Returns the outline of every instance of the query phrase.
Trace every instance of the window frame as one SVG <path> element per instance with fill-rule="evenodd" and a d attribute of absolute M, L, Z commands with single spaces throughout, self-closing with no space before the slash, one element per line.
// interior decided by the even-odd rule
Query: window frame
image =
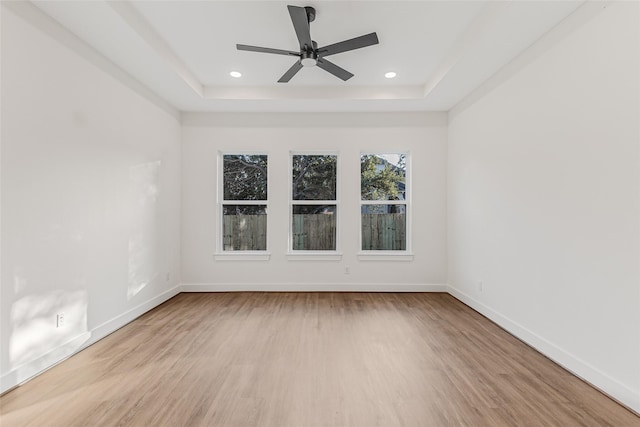
<path fill-rule="evenodd" d="M 217 186 L 216 209 L 217 216 L 216 227 L 217 238 L 216 241 L 216 251 L 214 257 L 216 261 L 232 261 L 236 260 L 247 261 L 268 261 L 271 255 L 270 248 L 270 238 L 271 221 L 269 210 L 270 205 L 269 201 L 271 192 L 271 177 L 270 156 L 267 151 L 257 150 L 227 150 L 223 151 L 218 151 L 217 162 Z M 224 155 L 244 155 L 267 156 L 267 200 L 224 200 Z M 224 217 L 223 210 L 225 205 L 256 205 L 265 206 L 267 219 L 266 246 L 265 250 L 244 250 L 232 251 L 224 250 L 224 240 L 223 225 Z"/>
<path fill-rule="evenodd" d="M 411 166 L 412 158 L 410 150 L 391 150 L 361 150 L 358 157 L 359 182 L 358 187 L 358 196 L 359 200 L 358 207 L 359 213 L 358 244 L 359 250 L 357 254 L 359 261 L 413 261 L 412 242 L 412 191 Z M 404 200 L 362 200 L 361 178 L 362 180 L 361 164 L 363 155 L 393 155 L 405 155 L 405 196 Z M 404 250 L 366 250 L 362 249 L 363 234 L 362 231 L 362 205 L 405 205 L 405 235 L 406 241 Z"/>
<path fill-rule="evenodd" d="M 341 189 L 341 156 L 338 150 L 306 150 L 302 151 L 294 150 L 289 151 L 288 170 L 288 234 L 287 259 L 291 261 L 296 261 L 300 260 L 309 261 L 338 261 L 342 259 L 341 246 L 341 205 L 340 201 Z M 293 205 L 335 205 L 335 219 L 336 223 L 335 250 L 293 250 Z M 293 200 L 293 157 L 298 155 L 321 156 L 336 156 L 336 189 L 335 200 Z"/>

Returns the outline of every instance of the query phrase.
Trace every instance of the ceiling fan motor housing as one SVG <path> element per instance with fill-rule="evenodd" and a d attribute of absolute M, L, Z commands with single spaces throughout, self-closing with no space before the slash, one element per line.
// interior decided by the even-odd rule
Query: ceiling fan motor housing
<path fill-rule="evenodd" d="M 306 67 L 310 66 L 314 66 L 317 64 L 317 60 L 318 56 L 315 50 L 308 50 L 308 51 L 302 52 L 300 61 L 302 65 Z"/>

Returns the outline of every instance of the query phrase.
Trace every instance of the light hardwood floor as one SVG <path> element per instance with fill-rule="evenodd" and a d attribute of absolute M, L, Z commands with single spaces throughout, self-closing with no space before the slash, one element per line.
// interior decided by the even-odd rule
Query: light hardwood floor
<path fill-rule="evenodd" d="M 263 426 L 267 427 L 340 426 L 368 427 L 379 426 L 640 426 L 639 418 L 447 294 L 339 293 L 211 293 L 203 294 L 181 294 L 33 380 L 1 397 L 0 426 Z"/>

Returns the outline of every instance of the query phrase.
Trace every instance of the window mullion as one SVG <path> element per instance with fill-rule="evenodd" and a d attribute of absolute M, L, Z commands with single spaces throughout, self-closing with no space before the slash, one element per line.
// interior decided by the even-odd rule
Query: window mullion
<path fill-rule="evenodd" d="M 221 202 L 224 205 L 263 205 L 268 204 L 268 200 L 225 200 Z"/>

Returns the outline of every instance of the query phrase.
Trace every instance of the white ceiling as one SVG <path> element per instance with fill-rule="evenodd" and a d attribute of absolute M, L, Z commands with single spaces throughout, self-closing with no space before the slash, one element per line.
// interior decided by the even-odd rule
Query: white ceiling
<path fill-rule="evenodd" d="M 583 1 L 291 1 L 235 1 L 33 1 L 35 5 L 169 103 L 183 111 L 309 111 L 320 112 L 367 111 L 447 111 L 487 79 L 578 8 Z M 236 43 L 298 51 L 298 44 L 286 5 L 315 6 L 318 15 L 311 25 L 312 38 L 322 46 L 376 31 L 380 44 L 332 56 L 331 61 L 356 75 L 345 83 L 317 67 L 302 69 L 287 85 L 276 81 L 295 61 L 291 57 L 235 50 Z M 384 77 L 386 71 L 396 71 L 397 77 L 391 80 Z M 235 80 L 228 73 L 234 69 L 244 75 Z"/>

